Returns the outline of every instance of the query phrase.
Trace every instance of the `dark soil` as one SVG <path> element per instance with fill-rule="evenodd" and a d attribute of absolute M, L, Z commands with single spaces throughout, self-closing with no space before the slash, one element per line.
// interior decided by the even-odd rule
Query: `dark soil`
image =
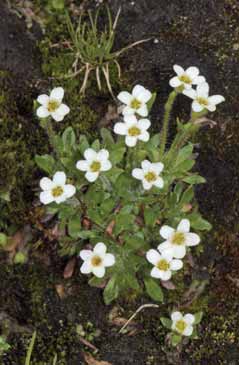
<path fill-rule="evenodd" d="M 137 334 L 130 336 L 118 335 L 119 327 L 110 324 L 108 318 L 111 307 L 104 306 L 100 289 L 89 288 L 85 279 L 78 276 L 78 268 L 70 281 L 61 278 L 66 262 L 58 258 L 54 244 L 44 248 L 47 264 L 34 257 L 25 266 L 13 266 L 4 264 L 5 258 L 1 259 L 0 280 L 0 312 L 8 316 L 12 330 L 9 338 L 12 348 L 3 358 L 3 365 L 22 365 L 30 330 L 37 329 L 38 335 L 33 365 L 50 365 L 55 353 L 61 353 L 62 364 L 73 365 L 85 364 L 81 353 L 86 350 L 75 333 L 75 327 L 79 324 L 86 328 L 90 339 L 99 350 L 100 358 L 114 365 L 132 364 L 137 365 L 152 365 L 176 363 L 186 365 L 234 365 L 239 364 L 239 325 L 238 312 L 239 246 L 238 242 L 239 212 L 239 119 L 238 87 L 239 81 L 239 5 L 237 0 L 201 0 L 195 1 L 167 0 L 113 0 L 108 2 L 115 13 L 120 5 L 122 9 L 118 30 L 117 48 L 145 37 L 152 37 L 156 40 L 132 49 L 123 60 L 123 70 L 134 83 L 139 83 L 157 91 L 158 97 L 152 116 L 156 129 L 160 124 L 163 106 L 169 91 L 168 80 L 173 74 L 172 66 L 176 63 L 186 67 L 192 65 L 198 66 L 209 82 L 212 93 L 225 95 L 226 101 L 212 118 L 218 123 L 213 129 L 205 127 L 198 136 L 198 171 L 207 179 L 207 183 L 196 190 L 201 212 L 215 226 L 205 241 L 205 249 L 199 260 L 200 272 L 195 276 L 210 277 L 210 282 L 206 290 L 206 315 L 199 329 L 199 339 L 187 346 L 182 354 L 177 356 L 166 351 L 163 338 L 165 334 L 158 322 L 159 313 L 152 309 L 137 318 L 139 325 Z M 22 88 L 32 95 L 37 95 L 37 80 L 42 78 L 40 67 L 41 59 L 35 43 L 40 34 L 35 24 L 32 31 L 27 31 L 24 21 L 8 10 L 5 5 L 0 4 L 0 70 L 9 70 L 14 81 L 12 87 L 21 101 Z M 140 300 L 121 303 L 124 310 L 122 315 L 127 317 L 142 304 Z M 185 106 L 185 99 L 180 97 L 174 113 L 185 119 L 189 110 L 189 104 Z M 55 287 L 59 284 L 63 285 L 67 294 L 62 300 L 57 294 Z M 101 330 L 100 336 L 89 336 L 97 329 Z M 27 110 L 24 117 L 32 119 Z M 88 321 L 94 325 L 89 328 Z"/>

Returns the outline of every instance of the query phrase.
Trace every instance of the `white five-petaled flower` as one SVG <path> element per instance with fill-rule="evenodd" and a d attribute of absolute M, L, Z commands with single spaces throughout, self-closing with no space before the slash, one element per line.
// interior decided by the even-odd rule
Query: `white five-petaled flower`
<path fill-rule="evenodd" d="M 67 115 L 68 114 L 70 110 L 68 106 L 62 102 L 64 95 L 64 89 L 61 87 L 56 87 L 51 91 L 50 96 L 49 96 L 45 94 L 38 96 L 37 100 L 41 105 L 37 110 L 36 112 L 38 117 L 41 118 L 45 118 L 49 116 L 50 116 L 57 122 L 59 122 L 63 120 L 66 114 Z"/>
<path fill-rule="evenodd" d="M 136 85 L 133 89 L 131 95 L 129 92 L 123 91 L 119 93 L 117 97 L 122 103 L 126 105 L 123 109 L 123 115 L 132 115 L 136 113 L 142 117 L 146 117 L 148 114 L 147 102 L 151 99 L 152 95 L 152 93 L 141 85 Z"/>
<path fill-rule="evenodd" d="M 138 140 L 145 142 L 149 141 L 149 134 L 146 130 L 150 127 L 151 123 L 148 119 L 143 119 L 137 120 L 136 116 L 134 115 L 128 115 L 124 116 L 124 122 L 120 122 L 115 124 L 114 128 L 114 132 L 117 134 L 126 136 L 125 141 L 126 145 L 130 147 L 131 147 L 135 146 Z"/>
<path fill-rule="evenodd" d="M 145 160 L 141 162 L 141 167 L 143 168 L 137 168 L 133 169 L 132 174 L 133 177 L 137 179 L 142 181 L 143 187 L 146 191 L 150 189 L 154 186 L 159 188 L 163 188 L 164 184 L 164 182 L 160 174 L 162 171 L 164 167 L 163 163 L 160 162 L 154 163 L 149 162 L 151 161 Z"/>
<path fill-rule="evenodd" d="M 209 87 L 208 83 L 205 82 L 197 86 L 196 90 L 192 89 L 188 90 L 184 90 L 183 93 L 184 94 L 192 99 L 193 99 L 192 108 L 194 112 L 200 112 L 206 109 L 212 112 L 216 110 L 216 105 L 226 100 L 225 99 L 222 95 L 217 95 L 209 96 Z"/>
<path fill-rule="evenodd" d="M 172 326 L 172 330 L 177 332 L 181 335 L 187 336 L 191 336 L 193 332 L 193 324 L 195 321 L 195 316 L 189 313 L 184 315 L 181 312 L 177 311 L 176 311 L 171 314 Z"/>
<path fill-rule="evenodd" d="M 82 171 L 86 171 L 85 177 L 88 181 L 93 182 L 97 179 L 101 171 L 107 171 L 111 169 L 112 165 L 110 161 L 109 160 L 109 153 L 106 149 L 102 149 L 98 152 L 97 152 L 91 148 L 89 148 L 85 150 L 84 154 L 85 160 L 79 160 L 76 165 L 77 169 L 81 170 Z"/>
<path fill-rule="evenodd" d="M 44 204 L 48 204 L 54 202 L 58 204 L 62 203 L 63 202 L 74 195 L 76 191 L 76 189 L 73 185 L 69 184 L 66 184 L 66 176 L 64 172 L 56 172 L 54 175 L 52 180 L 46 177 L 43 177 L 40 181 L 40 186 L 43 191 L 40 194 L 40 201 Z"/>
<path fill-rule="evenodd" d="M 171 249 L 165 250 L 160 254 L 157 250 L 153 249 L 151 249 L 146 253 L 146 257 L 149 262 L 154 265 L 153 269 L 151 271 L 151 276 L 155 278 L 158 278 L 164 281 L 166 281 L 170 279 L 172 275 L 172 271 L 176 271 L 181 269 L 183 267 L 183 263 L 182 261 L 177 259 L 173 259 L 173 250 Z"/>
<path fill-rule="evenodd" d="M 194 246 L 198 245 L 200 241 L 200 237 L 196 234 L 190 232 L 190 221 L 187 219 L 182 219 L 178 225 L 176 230 L 169 226 L 165 225 L 161 227 L 160 231 L 160 235 L 166 240 L 158 246 L 158 251 L 162 252 L 166 249 L 173 249 L 173 257 L 180 259 L 184 257 L 186 253 L 186 246 Z"/>
<path fill-rule="evenodd" d="M 115 263 L 115 258 L 113 254 L 107 253 L 106 254 L 107 249 L 106 245 L 102 242 L 98 242 L 95 246 L 93 250 L 81 250 L 79 255 L 84 261 L 80 269 L 81 273 L 86 274 L 92 273 L 96 276 L 100 278 L 102 278 L 105 274 L 105 267 L 109 267 L 114 265 Z"/>
<path fill-rule="evenodd" d="M 206 81 L 204 77 L 199 75 L 199 69 L 196 67 L 190 67 L 185 70 L 180 66 L 179 65 L 175 65 L 173 66 L 175 73 L 178 74 L 171 79 L 170 79 L 169 83 L 171 87 L 176 88 L 182 86 L 186 89 L 191 89 L 193 85 L 197 85 L 202 83 Z"/>

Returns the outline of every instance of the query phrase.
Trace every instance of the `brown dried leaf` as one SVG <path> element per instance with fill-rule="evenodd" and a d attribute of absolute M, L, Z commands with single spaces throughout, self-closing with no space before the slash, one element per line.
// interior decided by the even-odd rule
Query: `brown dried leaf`
<path fill-rule="evenodd" d="M 58 295 L 60 298 L 61 299 L 65 298 L 66 294 L 65 292 L 65 288 L 63 284 L 58 284 L 56 285 L 55 286 L 56 290 Z"/>
<path fill-rule="evenodd" d="M 161 285 L 165 288 L 169 290 L 175 290 L 176 288 L 172 281 L 168 280 L 169 281 L 161 281 Z"/>
<path fill-rule="evenodd" d="M 106 233 L 110 236 L 112 236 L 112 234 L 115 224 L 115 220 L 112 220 L 109 224 L 106 229 Z"/>
<path fill-rule="evenodd" d="M 66 265 L 64 270 L 63 275 L 64 279 L 66 279 L 71 278 L 74 272 L 74 271 L 76 264 L 76 257 L 74 257 L 70 259 Z"/>
<path fill-rule="evenodd" d="M 113 364 L 106 361 L 100 361 L 95 359 L 92 355 L 87 353 L 83 353 L 84 359 L 86 361 L 87 365 L 111 365 Z"/>

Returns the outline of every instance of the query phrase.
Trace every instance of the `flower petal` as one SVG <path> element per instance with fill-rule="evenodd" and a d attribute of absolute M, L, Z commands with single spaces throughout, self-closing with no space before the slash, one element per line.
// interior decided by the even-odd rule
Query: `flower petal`
<path fill-rule="evenodd" d="M 197 96 L 197 94 L 195 90 L 191 88 L 189 89 L 185 89 L 183 90 L 183 94 L 187 96 L 192 99 L 195 99 Z"/>
<path fill-rule="evenodd" d="M 163 188 L 164 184 L 164 183 L 163 179 L 159 176 L 156 181 L 153 182 L 153 185 L 159 188 Z"/>
<path fill-rule="evenodd" d="M 184 74 L 185 71 L 184 70 L 181 66 L 177 65 L 174 65 L 173 68 L 175 72 L 178 76 L 182 76 L 180 75 Z"/>
<path fill-rule="evenodd" d="M 76 168 L 82 171 L 88 171 L 89 167 L 89 163 L 85 160 L 79 160 L 78 162 L 77 160 L 76 167 Z"/>
<path fill-rule="evenodd" d="M 187 68 L 185 72 L 192 80 L 199 75 L 199 69 L 196 67 L 192 66 L 188 68 Z"/>
<path fill-rule="evenodd" d="M 138 122 L 138 121 L 135 115 L 125 115 L 124 118 L 124 122 L 126 123 L 127 127 L 130 127 L 137 124 Z"/>
<path fill-rule="evenodd" d="M 126 135 L 127 133 L 128 127 L 127 129 L 127 125 L 126 123 L 118 122 L 120 123 L 116 123 L 114 126 L 114 133 L 121 135 Z"/>
<path fill-rule="evenodd" d="M 102 161 L 101 164 L 101 171 L 107 171 L 111 169 L 112 167 L 112 165 L 110 161 L 108 160 L 104 160 L 106 161 Z"/>
<path fill-rule="evenodd" d="M 149 90 L 145 89 L 144 90 L 140 92 L 137 96 L 137 99 L 140 101 L 144 103 L 146 103 L 151 99 L 152 95 L 152 94 Z"/>
<path fill-rule="evenodd" d="M 194 100 L 192 104 L 192 109 L 193 111 L 198 113 L 202 111 L 205 107 L 198 103 L 198 101 Z"/>
<path fill-rule="evenodd" d="M 41 203 L 46 204 L 44 205 L 49 204 L 54 201 L 54 197 L 52 195 L 50 191 L 44 191 L 40 193 L 40 199 Z"/>
<path fill-rule="evenodd" d="M 160 162 L 156 163 L 152 163 L 153 170 L 158 174 L 162 173 L 161 172 L 164 168 L 164 164 Z"/>
<path fill-rule="evenodd" d="M 59 196 L 55 198 L 55 202 L 58 204 L 62 203 L 63 202 L 67 199 L 67 197 L 64 193 Z"/>
<path fill-rule="evenodd" d="M 126 91 L 123 91 L 119 93 L 117 97 L 119 101 L 120 100 L 123 103 L 127 105 L 129 105 L 133 98 L 133 97 L 130 93 Z"/>
<path fill-rule="evenodd" d="M 87 148 L 84 152 L 84 156 L 86 160 L 91 161 L 92 161 L 97 158 L 97 152 L 91 148 Z"/>
<path fill-rule="evenodd" d="M 144 172 L 148 172 L 151 167 L 151 162 L 147 160 L 143 160 L 141 163 L 141 166 Z"/>
<path fill-rule="evenodd" d="M 192 83 L 195 85 L 202 84 L 200 83 L 205 83 L 206 81 L 205 77 L 201 76 L 198 76 L 194 78 Z"/>
<path fill-rule="evenodd" d="M 143 117 L 146 117 L 148 114 L 148 109 L 146 104 L 142 105 L 138 110 L 137 108 L 137 114 Z"/>
<path fill-rule="evenodd" d="M 165 239 L 169 239 L 175 231 L 173 228 L 167 225 L 165 225 L 161 227 L 160 231 L 160 235 Z"/>
<path fill-rule="evenodd" d="M 134 147 L 135 146 L 137 142 L 137 138 L 135 137 L 130 136 L 126 136 L 125 141 L 126 145 L 130 147 Z"/>
<path fill-rule="evenodd" d="M 39 106 L 41 107 L 37 108 L 36 113 L 39 118 L 45 118 L 49 116 L 50 114 L 48 110 L 45 106 Z"/>
<path fill-rule="evenodd" d="M 57 122 L 59 122 L 63 120 L 64 119 L 64 115 L 63 115 L 59 113 L 58 112 L 59 107 L 56 111 L 51 113 L 52 118 Z"/>
<path fill-rule="evenodd" d="M 62 100 L 64 96 L 64 89 L 61 87 L 57 87 L 53 89 L 50 94 L 50 98 L 56 100 L 61 103 Z"/>
<path fill-rule="evenodd" d="M 218 104 L 225 101 L 225 98 L 221 95 L 214 95 L 209 97 L 209 102 L 215 105 L 219 105 Z"/>
<path fill-rule="evenodd" d="M 45 94 L 41 94 L 43 95 L 38 96 L 37 100 L 38 102 L 39 103 L 44 106 L 47 107 L 49 100 L 49 96 Z"/>
<path fill-rule="evenodd" d="M 164 250 L 172 248 L 172 246 L 170 242 L 166 241 L 164 241 L 164 242 L 158 245 L 158 247 L 157 247 L 160 252 L 163 253 Z"/>
<path fill-rule="evenodd" d="M 53 180 L 54 184 L 59 185 L 64 185 L 66 181 L 66 176 L 64 172 L 59 171 L 55 173 L 53 177 Z"/>
<path fill-rule="evenodd" d="M 179 80 L 178 76 L 174 76 L 176 77 L 171 78 L 169 82 L 169 85 L 174 88 L 178 87 L 183 83 Z"/>
<path fill-rule="evenodd" d="M 196 90 L 197 94 L 199 97 L 208 98 L 209 90 L 209 84 L 205 82 L 206 83 L 203 83 L 198 85 Z"/>
<path fill-rule="evenodd" d="M 76 190 L 75 186 L 74 186 L 70 184 L 66 184 L 64 187 L 64 194 L 65 194 L 67 198 L 69 198 L 73 196 L 75 194 Z"/>
<path fill-rule="evenodd" d="M 142 86 L 141 85 L 137 85 L 133 87 L 132 93 L 133 97 L 137 98 L 139 94 L 143 93 L 146 89 Z"/>
<path fill-rule="evenodd" d="M 88 274 L 92 272 L 92 267 L 89 262 L 85 261 L 87 262 L 85 262 L 81 265 L 80 270 L 82 274 Z"/>
<path fill-rule="evenodd" d="M 97 158 L 100 162 L 108 160 L 109 156 L 109 152 L 105 149 L 101 149 L 99 152 L 98 151 Z"/>
<path fill-rule="evenodd" d="M 168 249 L 163 250 L 162 255 L 162 257 L 168 261 L 168 262 L 172 260 L 173 256 L 173 250 L 172 248 L 168 248 Z"/>
<path fill-rule="evenodd" d="M 211 112 L 214 112 L 216 110 L 216 106 L 213 104 L 209 104 L 205 107 Z"/>
<path fill-rule="evenodd" d="M 194 233 L 187 233 L 186 236 L 186 246 L 195 246 L 199 244 L 200 240 L 200 239 L 199 235 L 198 235 Z"/>
<path fill-rule="evenodd" d="M 190 228 L 190 221 L 187 219 L 182 219 L 178 225 L 177 227 L 177 231 L 183 232 L 185 233 L 189 232 Z"/>
<path fill-rule="evenodd" d="M 151 264 L 156 265 L 160 259 L 161 257 L 160 253 L 157 250 L 153 249 L 149 249 L 151 250 L 147 251 L 146 256 L 147 259 Z"/>
<path fill-rule="evenodd" d="M 92 250 L 81 250 L 79 254 L 80 258 L 85 261 L 90 259 L 91 258 L 93 254 Z"/>
<path fill-rule="evenodd" d="M 146 130 L 150 127 L 151 123 L 149 119 L 140 119 L 138 122 L 138 127 L 142 130 Z"/>
<path fill-rule="evenodd" d="M 161 279 L 161 272 L 157 267 L 153 267 L 153 269 L 152 269 L 150 274 L 151 276 L 151 277 L 159 279 Z"/>
<path fill-rule="evenodd" d="M 60 114 L 64 116 L 70 112 L 70 109 L 67 105 L 62 103 L 56 111 L 58 115 L 59 114 Z"/>
<path fill-rule="evenodd" d="M 181 320 L 183 317 L 182 313 L 178 311 L 176 311 L 172 313 L 171 316 L 171 320 L 174 322 Z"/>
<path fill-rule="evenodd" d="M 124 108 L 122 112 L 123 116 L 134 115 L 135 113 L 135 109 L 132 108 L 128 106 L 124 107 Z"/>
<path fill-rule="evenodd" d="M 48 190 L 52 189 L 53 185 L 53 184 L 52 180 L 46 177 L 43 177 L 40 181 L 40 186 L 42 190 Z"/>
<path fill-rule="evenodd" d="M 162 281 L 166 281 L 170 280 L 170 279 L 172 276 L 172 272 L 169 270 L 165 271 L 160 271 L 161 273 L 161 279 Z"/>
<path fill-rule="evenodd" d="M 186 323 L 190 325 L 192 325 L 195 321 L 195 316 L 189 313 L 183 316 L 185 317 L 183 318 Z"/>
<path fill-rule="evenodd" d="M 191 335 L 193 331 L 193 327 L 189 325 L 189 326 L 186 327 L 183 333 L 184 336 L 191 336 Z"/>
<path fill-rule="evenodd" d="M 110 267 L 114 265 L 115 263 L 115 256 L 113 254 L 107 253 L 104 258 L 103 263 L 105 267 Z"/>
<path fill-rule="evenodd" d="M 105 268 L 104 266 L 100 266 L 98 267 L 92 267 L 92 271 L 95 276 L 99 278 L 102 278 L 105 274 Z"/>
<path fill-rule="evenodd" d="M 104 256 L 106 253 L 107 249 L 106 245 L 102 242 L 98 242 L 95 246 L 93 251 L 95 252 L 93 253 L 100 255 L 100 256 Z"/>
<path fill-rule="evenodd" d="M 178 259 L 179 259 L 183 258 L 186 254 L 186 247 L 183 245 L 173 245 L 173 256 Z"/>
<path fill-rule="evenodd" d="M 98 178 L 99 174 L 99 172 L 93 172 L 87 171 L 85 175 L 85 177 L 89 182 L 93 182 Z"/>
<path fill-rule="evenodd" d="M 170 264 L 170 266 L 171 270 L 175 271 L 179 270 L 183 267 L 183 263 L 182 261 L 177 259 L 173 259 Z"/>
<path fill-rule="evenodd" d="M 132 176 L 137 179 L 139 180 L 143 180 L 144 177 L 143 170 L 138 168 L 136 168 L 132 170 Z"/>
<path fill-rule="evenodd" d="M 152 188 L 153 184 L 150 182 L 149 182 L 145 179 L 142 180 L 143 188 L 146 190 L 150 190 Z"/>
<path fill-rule="evenodd" d="M 149 140 L 150 136 L 148 132 L 147 131 L 143 131 L 141 134 L 141 135 L 138 136 L 138 139 L 144 142 L 147 142 Z"/>

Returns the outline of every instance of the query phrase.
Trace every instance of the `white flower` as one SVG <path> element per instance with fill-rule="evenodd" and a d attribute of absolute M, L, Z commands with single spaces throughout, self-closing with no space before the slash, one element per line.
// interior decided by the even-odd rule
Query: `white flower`
<path fill-rule="evenodd" d="M 184 85 L 184 89 L 191 89 L 193 85 L 197 85 L 202 83 L 205 82 L 205 78 L 203 76 L 199 76 L 199 69 L 196 67 L 190 67 L 185 70 L 180 66 L 179 65 L 175 65 L 173 66 L 175 73 L 178 75 L 170 79 L 169 83 L 171 87 L 176 88 Z"/>
<path fill-rule="evenodd" d="M 84 261 L 80 269 L 81 273 L 86 274 L 92 273 L 96 276 L 100 278 L 102 278 L 105 274 L 105 267 L 109 267 L 114 265 L 115 263 L 115 258 L 113 254 L 107 253 L 106 252 L 107 248 L 105 244 L 101 242 L 100 242 L 98 243 L 97 243 L 93 250 L 81 250 L 79 255 Z"/>
<path fill-rule="evenodd" d="M 115 124 L 114 128 L 114 132 L 117 134 L 126 136 L 125 141 L 126 145 L 130 147 L 131 147 L 135 146 L 138 140 L 145 142 L 149 141 L 149 134 L 147 131 L 151 124 L 149 120 L 147 119 L 143 119 L 137 120 L 137 118 L 133 115 L 128 115 L 124 117 L 124 122 L 120 122 Z"/>
<path fill-rule="evenodd" d="M 93 182 L 97 179 L 101 171 L 107 171 L 111 169 L 112 165 L 108 158 L 109 158 L 109 153 L 106 149 L 102 149 L 98 152 L 97 152 L 91 148 L 89 148 L 85 150 L 84 154 L 85 160 L 79 160 L 76 165 L 77 169 L 78 169 L 82 171 L 86 171 L 85 177 L 88 181 Z"/>
<path fill-rule="evenodd" d="M 149 162 L 151 161 L 145 160 L 141 162 L 141 167 L 143 168 L 137 168 L 133 169 L 132 174 L 133 177 L 139 180 L 142 180 L 143 187 L 146 191 L 150 189 L 154 186 L 159 188 L 163 188 L 164 184 L 164 182 L 161 176 L 158 175 L 162 172 L 162 171 L 164 167 L 163 163 L 160 162 L 154 163 Z"/>
<path fill-rule="evenodd" d="M 183 316 L 182 312 L 176 311 L 171 314 L 172 325 L 172 329 L 182 335 L 187 336 L 191 336 L 193 332 L 193 326 L 192 326 L 195 321 L 195 316 L 189 313 Z"/>
<path fill-rule="evenodd" d="M 76 189 L 73 185 L 69 184 L 66 184 L 66 176 L 64 172 L 56 172 L 54 175 L 52 180 L 46 177 L 43 177 L 40 181 L 40 187 L 44 191 L 40 193 L 40 201 L 44 204 L 48 204 L 53 202 L 54 201 L 58 204 L 63 202 L 74 195 L 76 191 Z"/>
<path fill-rule="evenodd" d="M 173 228 L 166 225 L 162 226 L 160 230 L 160 235 L 167 240 L 158 246 L 158 251 L 162 252 L 166 249 L 173 249 L 173 257 L 180 259 L 184 257 L 186 253 L 186 246 L 194 246 L 198 245 L 200 241 L 200 237 L 196 234 L 190 232 L 190 221 L 187 219 L 182 219 L 178 225 L 176 230 Z"/>
<path fill-rule="evenodd" d="M 168 250 L 164 250 L 161 254 L 156 250 L 155 249 L 151 249 L 146 253 L 146 257 L 149 262 L 154 265 L 154 267 L 151 271 L 151 276 L 155 278 L 158 278 L 164 281 L 166 281 L 170 279 L 172 275 L 172 271 L 176 271 L 181 269 L 183 267 L 183 263 L 182 261 L 177 259 L 173 259 L 173 250 L 169 249 Z"/>
<path fill-rule="evenodd" d="M 41 118 L 45 118 L 49 116 L 51 116 L 55 121 L 59 122 L 63 120 L 66 114 L 68 114 L 70 110 L 68 106 L 63 103 L 62 102 L 64 95 L 64 89 L 61 87 L 56 87 L 51 91 L 50 96 L 44 94 L 39 96 L 38 96 L 37 100 L 41 105 L 37 110 L 36 112 L 38 117 Z"/>
<path fill-rule="evenodd" d="M 142 117 L 146 117 L 148 114 L 147 102 L 151 99 L 152 95 L 152 93 L 151 92 L 140 85 L 136 85 L 133 89 L 131 95 L 129 92 L 123 91 L 119 93 L 117 97 L 122 103 L 126 105 L 123 110 L 123 115 L 132 115 L 136 113 Z"/>
<path fill-rule="evenodd" d="M 209 96 L 209 87 L 208 83 L 203 83 L 199 85 L 198 85 L 196 89 L 197 90 L 192 89 L 188 90 L 184 90 L 183 93 L 184 94 L 192 99 L 193 99 L 192 108 L 194 112 L 200 112 L 204 110 L 205 109 L 207 109 L 212 112 L 216 110 L 216 105 L 226 100 L 225 99 L 222 95 L 217 95 Z"/>

